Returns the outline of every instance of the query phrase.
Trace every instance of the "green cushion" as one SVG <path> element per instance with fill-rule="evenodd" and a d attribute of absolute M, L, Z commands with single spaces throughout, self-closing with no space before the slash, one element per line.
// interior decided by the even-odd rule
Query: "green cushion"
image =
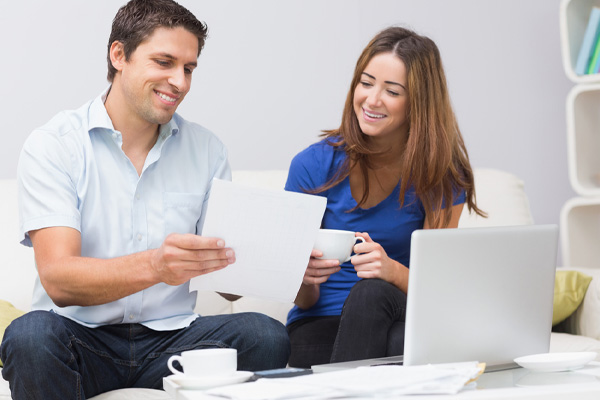
<path fill-rule="evenodd" d="M 565 271 L 557 271 L 556 274 L 554 292 L 554 300 L 553 319 L 552 324 L 553 326 L 567 319 L 579 306 L 583 300 L 588 287 L 592 279 L 592 277 L 577 271 L 567 270 Z"/>
<path fill-rule="evenodd" d="M 1 343 L 5 330 L 8 326 L 14 320 L 26 313 L 17 309 L 10 303 L 4 300 L 0 300 L 0 341 Z M 4 366 L 0 359 L 0 367 Z"/>

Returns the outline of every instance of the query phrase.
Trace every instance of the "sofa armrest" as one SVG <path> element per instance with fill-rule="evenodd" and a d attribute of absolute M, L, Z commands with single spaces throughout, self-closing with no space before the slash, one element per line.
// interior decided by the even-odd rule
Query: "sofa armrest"
<path fill-rule="evenodd" d="M 294 304 L 290 303 L 285 303 L 249 297 L 243 297 L 234 301 L 227 300 L 215 292 L 207 291 L 199 291 L 198 294 L 195 312 L 204 316 L 248 312 L 258 312 L 269 316 L 279 321 L 285 325 L 287 318 L 287 314 Z"/>
<path fill-rule="evenodd" d="M 570 333 L 584 336 L 600 340 L 600 268 L 592 268 L 574 267 L 569 269 L 577 270 L 593 278 L 589 285 L 581 305 L 578 308 L 565 322 L 565 329 Z"/>

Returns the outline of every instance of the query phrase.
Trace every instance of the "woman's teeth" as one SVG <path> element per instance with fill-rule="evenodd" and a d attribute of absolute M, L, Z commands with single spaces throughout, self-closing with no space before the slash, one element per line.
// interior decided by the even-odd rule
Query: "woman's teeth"
<path fill-rule="evenodd" d="M 365 113 L 368 117 L 373 118 L 383 118 L 386 116 L 383 114 L 373 114 L 365 110 L 364 111 Z"/>

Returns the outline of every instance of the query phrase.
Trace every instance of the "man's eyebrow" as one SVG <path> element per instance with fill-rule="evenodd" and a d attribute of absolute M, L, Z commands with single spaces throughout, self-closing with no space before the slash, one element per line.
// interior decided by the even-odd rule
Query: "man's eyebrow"
<path fill-rule="evenodd" d="M 177 60 L 177 57 L 174 56 L 168 53 L 158 53 L 153 56 L 155 57 L 159 57 L 166 58 L 172 60 Z M 198 66 L 197 61 L 194 61 L 186 63 L 186 65 L 193 66 L 194 68 Z"/>
<path fill-rule="evenodd" d="M 405 86 L 399 83 L 391 81 L 385 81 L 386 84 L 398 85 L 399 86 L 405 89 L 406 89 Z M 377 79 L 373 76 L 365 72 L 362 72 L 362 74 L 363 74 L 374 80 L 376 80 Z"/>

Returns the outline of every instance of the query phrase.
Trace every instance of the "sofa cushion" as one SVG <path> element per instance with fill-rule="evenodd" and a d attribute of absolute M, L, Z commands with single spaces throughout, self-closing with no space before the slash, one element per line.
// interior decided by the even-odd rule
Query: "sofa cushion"
<path fill-rule="evenodd" d="M 162 390 L 137 388 L 130 388 L 126 389 L 119 389 L 104 393 L 90 398 L 89 400 L 172 400 L 173 398 L 166 392 Z M 8 382 L 6 381 L 0 376 L 0 400 L 10 400 L 11 396 Z"/>
<path fill-rule="evenodd" d="M 232 182 L 239 183 L 248 186 L 274 190 L 283 190 L 287 179 L 288 171 L 286 170 L 232 170 Z"/>
<path fill-rule="evenodd" d="M 471 213 L 464 206 L 459 222 L 459 227 L 475 227 L 521 225 L 533 224 L 528 198 L 525 193 L 523 181 L 510 173 L 494 169 L 478 168 L 473 170 L 476 192 L 476 198 L 477 206 L 487 214 L 487 219 Z"/>
<path fill-rule="evenodd" d="M 260 299 L 246 296 L 232 303 L 232 310 L 234 313 L 249 312 L 260 312 L 280 322 L 285 325 L 287 320 L 288 313 L 293 306 L 293 303 L 286 303 Z"/>
<path fill-rule="evenodd" d="M 576 311 L 582 302 L 592 278 L 592 277 L 579 271 L 571 270 L 557 270 L 556 274 L 554 292 L 554 303 L 552 324 L 553 326 L 563 321 Z"/>
<path fill-rule="evenodd" d="M 4 332 L 5 330 L 10 324 L 13 320 L 25 314 L 25 312 L 17 309 L 10 303 L 4 300 L 0 300 L 0 342 L 2 341 Z M 2 360 L 0 360 L 0 367 L 3 366 Z"/>
<path fill-rule="evenodd" d="M 9 385 L 8 381 L 5 381 L 0 374 L 0 400 L 10 400 L 11 398 L 11 394 Z M 0 367 L 0 371 L 1 373 L 1 369 Z"/>
<path fill-rule="evenodd" d="M 224 298 L 216 292 L 206 291 L 198 291 L 196 305 L 194 311 L 202 316 L 225 314 L 231 314 L 232 310 L 232 305 L 230 301 Z"/>
<path fill-rule="evenodd" d="M 21 245 L 19 231 L 19 215 L 17 195 L 17 179 L 0 179 L 0 193 L 2 193 L 0 219 L 0 254 L 2 254 L 2 263 L 0 263 L 0 275 L 4 278 L 0 279 L 0 298 L 8 301 L 17 308 L 23 310 L 29 310 L 31 306 L 33 289 L 37 272 L 34 262 L 34 254 L 32 248 Z"/>
<path fill-rule="evenodd" d="M 565 322 L 567 331 L 574 334 L 585 336 L 600 340 L 600 268 L 569 267 L 568 269 L 577 270 L 593 278 L 588 287 L 583 300 L 580 306 Z"/>
<path fill-rule="evenodd" d="M 600 341 L 584 336 L 564 333 L 551 332 L 550 348 L 549 352 L 554 353 L 575 352 L 592 351 L 597 353 L 596 361 L 600 361 Z"/>

